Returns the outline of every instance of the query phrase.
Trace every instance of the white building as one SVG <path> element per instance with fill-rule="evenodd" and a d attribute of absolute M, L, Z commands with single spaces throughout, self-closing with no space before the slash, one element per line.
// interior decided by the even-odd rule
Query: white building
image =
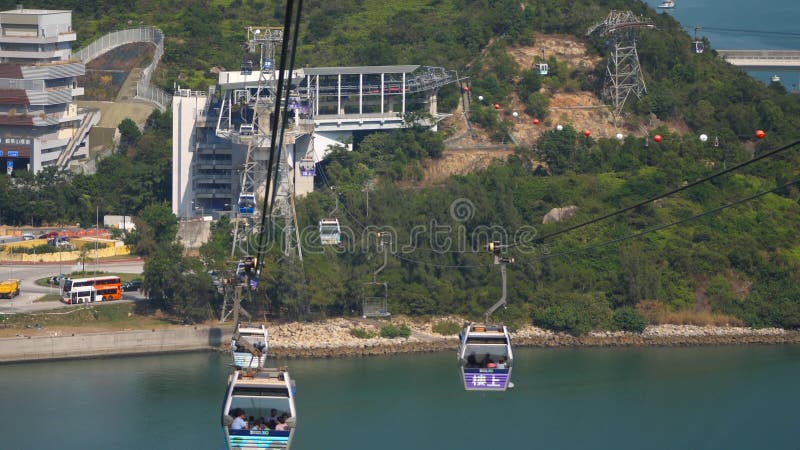
<path fill-rule="evenodd" d="M 71 11 L 54 10 L 17 9 L 0 12 L 0 162 L 9 174 L 13 170 L 28 170 L 36 172 L 47 166 L 68 162 L 88 131 L 89 126 L 82 126 L 84 116 L 79 113 L 74 98 L 83 94 L 83 88 L 77 87 L 76 78 L 86 73 L 84 64 L 72 59 L 71 45 L 76 39 L 76 33 L 71 27 Z"/>

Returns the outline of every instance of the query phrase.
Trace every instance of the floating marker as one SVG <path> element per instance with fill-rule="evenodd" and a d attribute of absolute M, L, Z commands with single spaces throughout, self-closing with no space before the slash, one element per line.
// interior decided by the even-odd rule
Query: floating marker
<path fill-rule="evenodd" d="M 705 134 L 701 134 L 699 137 L 700 141 L 702 142 L 706 142 L 708 140 L 708 136 Z"/>
<path fill-rule="evenodd" d="M 534 125 L 538 125 L 539 124 L 539 120 L 538 118 L 534 118 L 532 122 Z"/>
<path fill-rule="evenodd" d="M 481 95 L 479 95 L 478 98 L 479 101 L 483 101 L 484 99 L 485 98 Z"/>
<path fill-rule="evenodd" d="M 662 140 L 662 136 L 660 135 L 655 135 L 653 139 L 654 139 L 655 142 L 661 142 Z"/>
<path fill-rule="evenodd" d="M 755 134 L 756 138 L 761 139 L 763 139 L 765 136 L 765 132 L 762 130 L 757 130 Z"/>
<path fill-rule="evenodd" d="M 497 110 L 501 109 L 500 108 L 500 105 L 498 104 L 494 104 L 494 108 Z"/>
<path fill-rule="evenodd" d="M 585 135 L 583 136 L 589 137 L 591 135 L 591 131 L 587 129 L 585 129 L 583 133 Z"/>
<path fill-rule="evenodd" d="M 563 130 L 563 126 L 560 124 L 559 123 L 556 127 L 556 130 L 561 131 Z"/>
<path fill-rule="evenodd" d="M 519 116 L 518 111 L 517 113 L 516 111 L 512 113 L 512 116 L 516 118 Z"/>
<path fill-rule="evenodd" d="M 621 133 L 617 133 L 615 137 L 616 137 L 617 140 L 622 141 L 624 139 L 624 135 Z"/>

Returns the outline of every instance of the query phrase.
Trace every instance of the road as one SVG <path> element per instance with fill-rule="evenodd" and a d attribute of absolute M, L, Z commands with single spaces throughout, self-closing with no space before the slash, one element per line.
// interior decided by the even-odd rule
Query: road
<path fill-rule="evenodd" d="M 66 273 L 82 270 L 80 264 L 69 263 L 61 265 L 57 264 L 18 265 L 4 264 L 0 266 L 0 279 L 16 278 L 20 280 L 20 295 L 12 300 L 0 299 L 0 314 L 28 313 L 62 307 L 66 308 L 75 306 L 64 304 L 60 302 L 35 302 L 35 300 L 47 294 L 58 294 L 58 287 L 45 287 L 34 284 L 37 279 L 59 275 L 59 269 Z M 132 260 L 123 262 L 99 262 L 97 270 L 108 272 L 141 274 L 143 270 L 143 261 Z M 140 292 L 123 292 L 123 300 L 134 301 L 144 298 Z M 87 265 L 87 270 L 95 270 L 95 264 Z"/>

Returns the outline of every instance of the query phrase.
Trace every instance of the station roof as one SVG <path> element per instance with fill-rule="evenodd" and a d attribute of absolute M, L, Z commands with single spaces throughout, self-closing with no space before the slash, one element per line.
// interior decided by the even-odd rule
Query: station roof
<path fill-rule="evenodd" d="M 332 67 L 304 68 L 303 70 L 306 75 L 337 75 L 370 74 L 393 73 L 409 73 L 414 71 L 421 66 L 418 65 L 388 65 L 384 66 L 365 66 L 343 67 Z"/>

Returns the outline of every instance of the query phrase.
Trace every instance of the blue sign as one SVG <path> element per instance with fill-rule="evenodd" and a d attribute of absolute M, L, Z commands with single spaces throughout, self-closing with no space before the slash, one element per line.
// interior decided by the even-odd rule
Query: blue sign
<path fill-rule="evenodd" d="M 19 156 L 19 152 L 17 151 L 8 151 L 8 157 L 17 157 Z"/>
<path fill-rule="evenodd" d="M 1 158 L 4 154 L 4 151 L 0 150 L 0 156 Z"/>
<path fill-rule="evenodd" d="M 7 160 L 7 174 L 10 175 L 13 173 L 14 164 L 13 161 L 9 160 L 8 162 Z"/>

